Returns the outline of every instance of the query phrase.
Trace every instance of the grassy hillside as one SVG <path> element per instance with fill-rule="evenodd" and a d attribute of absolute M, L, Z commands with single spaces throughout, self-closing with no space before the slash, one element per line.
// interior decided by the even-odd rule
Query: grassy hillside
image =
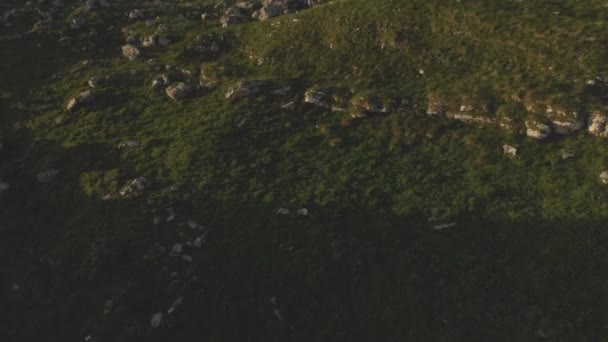
<path fill-rule="evenodd" d="M 4 306 L 0 336 L 6 341 L 48 340 L 145 341 L 286 341 L 407 340 L 440 341 L 598 341 L 606 338 L 606 228 L 608 188 L 599 177 L 608 168 L 606 139 L 588 133 L 588 118 L 605 113 L 608 9 L 602 1 L 521 1 L 349 0 L 325 2 L 297 12 L 225 27 L 220 23 L 233 2 L 199 1 L 144 2 L 140 1 L 95 1 L 31 2 L 12 0 L 0 3 L 0 182 L 11 186 L 0 194 L 0 299 Z M 243 81 L 263 80 L 259 93 L 229 100 L 225 94 Z M 526 136 L 526 126 L 544 123 L 554 131 L 543 141 Z M 191 90 L 184 100 L 169 99 L 165 88 L 180 81 Z M 331 106 L 307 104 L 310 90 L 322 90 Z M 68 102 L 89 89 L 95 98 L 67 111 Z M 141 51 L 133 61 L 121 55 L 127 42 Z M 141 191 L 124 191 L 137 177 L 145 177 Z M 583 123 L 572 132 L 558 133 L 561 123 Z M 504 144 L 518 149 L 514 158 L 504 154 Z M 158 327 L 150 326 L 155 313 L 164 313 Z M 439 108 L 442 115 L 429 115 L 431 106 Z M 145 39 L 158 42 L 147 48 Z"/>

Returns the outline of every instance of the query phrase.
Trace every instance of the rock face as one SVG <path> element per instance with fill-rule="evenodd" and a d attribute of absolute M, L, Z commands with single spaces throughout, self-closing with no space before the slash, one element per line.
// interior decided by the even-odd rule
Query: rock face
<path fill-rule="evenodd" d="M 81 93 L 77 96 L 71 99 L 70 100 L 67 105 L 66 110 L 71 111 L 75 110 L 84 105 L 88 105 L 94 101 L 95 97 L 90 90 L 88 90 Z"/>
<path fill-rule="evenodd" d="M 177 82 L 179 83 L 175 83 L 165 89 L 167 96 L 174 100 L 180 100 L 186 98 L 192 92 L 192 88 L 185 83 L 181 82 Z"/>
<path fill-rule="evenodd" d="M 120 191 L 120 195 L 127 198 L 133 198 L 141 196 L 144 192 L 150 185 L 149 181 L 144 177 L 139 177 L 132 180 L 127 183 Z"/>
<path fill-rule="evenodd" d="M 126 58 L 132 61 L 136 59 L 140 56 L 140 52 L 138 48 L 131 44 L 127 44 L 122 47 L 122 55 Z"/>

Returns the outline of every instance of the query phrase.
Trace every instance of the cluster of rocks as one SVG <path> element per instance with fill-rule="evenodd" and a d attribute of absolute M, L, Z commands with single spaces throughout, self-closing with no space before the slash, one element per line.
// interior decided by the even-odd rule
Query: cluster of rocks
<path fill-rule="evenodd" d="M 215 5 L 216 10 L 224 10 L 220 20 L 224 27 L 232 25 L 247 23 L 256 20 L 264 21 L 272 18 L 310 8 L 316 5 L 326 2 L 325 0 L 272 0 L 250 1 L 222 0 Z M 202 17 L 204 21 L 209 16 L 205 13 Z"/>
<path fill-rule="evenodd" d="M 543 106 L 536 104 L 522 107 L 528 117 L 524 124 L 524 131 L 528 137 L 540 140 L 545 139 L 553 134 L 564 135 L 568 135 L 586 128 L 589 133 L 596 136 L 608 136 L 607 117 L 607 113 L 600 111 L 594 111 L 589 114 L 554 106 Z M 515 129 L 516 121 L 514 118 L 507 116 L 492 117 L 487 109 L 481 108 L 477 108 L 469 104 L 462 104 L 458 110 L 452 111 L 447 109 L 446 101 L 435 96 L 429 96 L 427 103 L 426 115 L 440 116 L 468 123 L 493 124 L 509 130 Z"/>

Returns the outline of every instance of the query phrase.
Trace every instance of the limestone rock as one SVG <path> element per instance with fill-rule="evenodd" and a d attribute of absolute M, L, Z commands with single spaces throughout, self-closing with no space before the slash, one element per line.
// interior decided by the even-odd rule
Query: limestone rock
<path fill-rule="evenodd" d="M 514 147 L 506 144 L 504 145 L 503 146 L 503 150 L 504 154 L 509 156 L 511 157 L 515 157 L 517 154 L 517 149 Z"/>
<path fill-rule="evenodd" d="M 131 44 L 127 44 L 122 47 L 122 55 L 126 58 L 132 61 L 136 59 L 140 56 L 140 52 L 138 48 Z"/>
<path fill-rule="evenodd" d="M 598 136 L 604 137 L 608 136 L 608 127 L 606 126 L 607 120 L 607 115 L 603 112 L 595 111 L 591 113 L 588 119 L 588 132 L 593 135 Z"/>
<path fill-rule="evenodd" d="M 526 134 L 527 136 L 532 138 L 541 140 L 547 138 L 552 132 L 552 128 L 546 124 L 537 122 L 532 122 L 530 123 L 526 123 Z"/>
<path fill-rule="evenodd" d="M 608 171 L 605 171 L 601 173 L 599 177 L 600 177 L 601 182 L 604 184 L 608 184 Z"/>

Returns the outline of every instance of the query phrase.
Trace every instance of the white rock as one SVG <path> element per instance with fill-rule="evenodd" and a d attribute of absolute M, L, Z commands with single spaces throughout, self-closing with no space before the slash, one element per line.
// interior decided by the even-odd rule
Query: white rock
<path fill-rule="evenodd" d="M 608 171 L 605 171 L 601 173 L 599 177 L 603 184 L 608 184 Z"/>
<path fill-rule="evenodd" d="M 434 226 L 433 230 L 441 230 L 454 227 L 458 224 L 455 223 L 449 223 L 445 224 L 442 224 Z"/>
<path fill-rule="evenodd" d="M 135 9 L 129 13 L 129 18 L 132 19 L 140 19 L 144 17 L 144 15 L 143 11 L 139 10 L 140 9 Z"/>
<path fill-rule="evenodd" d="M 181 253 L 183 249 L 183 245 L 180 243 L 176 243 L 172 246 L 171 253 L 174 254 L 179 254 Z"/>
<path fill-rule="evenodd" d="M 193 260 L 193 258 L 191 256 L 187 255 L 182 255 L 182 260 L 184 260 L 186 262 L 192 262 Z"/>
<path fill-rule="evenodd" d="M 197 247 L 197 248 L 202 246 L 203 242 L 203 241 L 201 237 L 196 237 L 193 243 L 194 246 Z"/>
<path fill-rule="evenodd" d="M 307 216 L 309 212 L 308 209 L 304 208 L 300 208 L 302 209 L 297 210 L 297 214 L 301 216 Z"/>
<path fill-rule="evenodd" d="M 279 215 L 288 215 L 290 212 L 290 210 L 286 208 L 282 208 L 278 209 L 276 213 Z"/>
<path fill-rule="evenodd" d="M 0 193 L 4 192 L 10 189 L 10 184 L 9 184 L 5 182 L 1 179 L 0 180 Z"/>
<path fill-rule="evenodd" d="M 162 323 L 163 318 L 163 314 L 161 313 L 157 313 L 153 315 L 151 320 L 150 323 L 151 328 L 159 328 Z"/>
<path fill-rule="evenodd" d="M 201 226 L 200 224 L 193 220 L 189 220 L 187 223 L 188 227 L 192 229 L 197 229 Z"/>
<path fill-rule="evenodd" d="M 506 145 L 503 145 L 503 150 L 504 154 L 509 155 L 507 156 L 515 157 L 517 154 L 517 150 L 515 147 L 508 145 L 504 144 Z"/>

